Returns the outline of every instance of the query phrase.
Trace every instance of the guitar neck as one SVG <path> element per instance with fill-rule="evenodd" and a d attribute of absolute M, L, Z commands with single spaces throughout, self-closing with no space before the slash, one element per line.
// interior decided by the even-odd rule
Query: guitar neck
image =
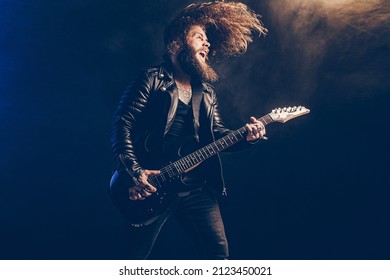
<path fill-rule="evenodd" d="M 166 166 L 160 170 L 160 174 L 149 178 L 150 183 L 156 186 L 160 186 L 162 182 L 167 182 L 172 179 L 186 172 L 193 167 L 201 163 L 211 157 L 241 141 L 246 137 L 247 132 L 245 126 L 242 127 L 215 141 L 176 161 Z M 266 125 L 274 121 L 269 114 L 257 119 L 265 125 Z"/>

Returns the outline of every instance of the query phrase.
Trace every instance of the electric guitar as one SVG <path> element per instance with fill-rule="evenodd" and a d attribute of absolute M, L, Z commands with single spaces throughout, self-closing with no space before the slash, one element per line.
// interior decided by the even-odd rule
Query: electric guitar
<path fill-rule="evenodd" d="M 113 203 L 117 206 L 120 211 L 131 224 L 141 226 L 149 223 L 156 219 L 166 208 L 172 200 L 172 196 L 169 191 L 171 186 L 184 175 L 211 157 L 245 139 L 247 132 L 246 127 L 244 126 L 239 129 L 231 132 L 225 136 L 197 150 L 192 152 L 169 164 L 160 169 L 160 174 L 156 175 L 152 175 L 148 177 L 148 182 L 152 185 L 157 188 L 157 192 L 148 197 L 143 200 L 130 200 L 130 194 L 129 189 L 138 184 L 137 179 L 127 172 L 121 172 L 115 171 L 110 182 L 110 190 Z M 292 119 L 309 113 L 310 110 L 302 106 L 296 106 L 292 107 L 275 109 L 266 115 L 257 119 L 265 125 L 274 122 L 284 123 Z M 148 165 L 143 167 L 148 169 Z"/>

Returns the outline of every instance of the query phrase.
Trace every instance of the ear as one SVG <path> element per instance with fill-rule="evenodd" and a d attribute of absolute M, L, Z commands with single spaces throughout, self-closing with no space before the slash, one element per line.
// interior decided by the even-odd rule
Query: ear
<path fill-rule="evenodd" d="M 180 43 L 176 40 L 175 40 L 171 42 L 167 45 L 167 50 L 169 54 L 174 56 L 177 55 L 177 54 L 181 49 L 182 48 Z"/>

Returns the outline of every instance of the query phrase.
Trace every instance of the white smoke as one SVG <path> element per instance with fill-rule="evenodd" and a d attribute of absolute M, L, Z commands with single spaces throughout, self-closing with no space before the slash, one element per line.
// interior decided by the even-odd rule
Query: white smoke
<path fill-rule="evenodd" d="M 275 25 L 274 32 L 278 32 L 278 36 L 281 38 L 282 48 L 293 56 L 293 61 L 297 62 L 296 77 L 302 84 L 302 89 L 309 93 L 315 90 L 316 82 L 315 75 L 318 68 L 331 43 L 342 40 L 346 42 L 354 36 L 358 36 L 362 33 L 374 39 L 387 33 L 390 29 L 390 1 L 386 0 L 274 0 L 268 2 L 268 8 L 271 15 L 273 25 Z"/>

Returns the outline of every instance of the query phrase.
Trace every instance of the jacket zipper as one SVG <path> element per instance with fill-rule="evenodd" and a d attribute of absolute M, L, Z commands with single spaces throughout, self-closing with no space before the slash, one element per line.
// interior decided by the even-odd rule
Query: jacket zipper
<path fill-rule="evenodd" d="M 217 153 L 217 155 L 219 162 L 220 169 L 221 173 L 222 185 L 223 187 L 221 195 L 223 196 L 227 196 L 227 191 L 223 175 L 222 161 L 221 160 L 219 153 Z M 213 125 L 214 117 L 213 119 L 214 111 L 214 107 L 212 107 L 211 116 L 211 126 L 210 128 L 212 137 L 214 142 L 216 141 L 213 132 Z"/>

